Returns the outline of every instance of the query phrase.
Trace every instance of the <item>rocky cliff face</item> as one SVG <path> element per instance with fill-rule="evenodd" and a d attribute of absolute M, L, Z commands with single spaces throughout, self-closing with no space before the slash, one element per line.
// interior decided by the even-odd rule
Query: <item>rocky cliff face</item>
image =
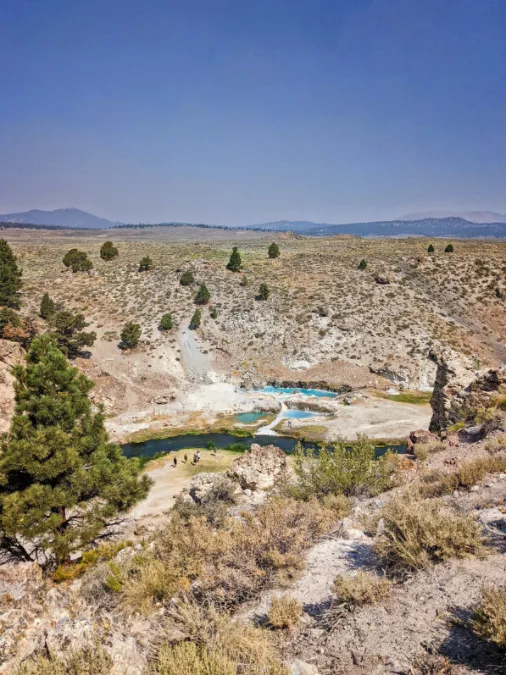
<path fill-rule="evenodd" d="M 12 372 L 13 366 L 22 362 L 24 353 L 18 343 L 0 339 L 0 434 L 9 430 L 10 422 L 14 409 L 14 391 L 13 387 L 14 379 Z"/>
<path fill-rule="evenodd" d="M 437 365 L 435 384 L 430 403 L 433 411 L 429 429 L 433 432 L 443 431 L 460 421 L 472 422 L 472 413 L 478 409 L 488 407 L 492 396 L 502 392 L 506 387 L 506 367 L 496 369 L 476 370 L 470 361 L 464 361 L 461 355 L 457 355 L 448 349 L 443 349 L 437 352 L 432 351 L 428 357 Z"/>

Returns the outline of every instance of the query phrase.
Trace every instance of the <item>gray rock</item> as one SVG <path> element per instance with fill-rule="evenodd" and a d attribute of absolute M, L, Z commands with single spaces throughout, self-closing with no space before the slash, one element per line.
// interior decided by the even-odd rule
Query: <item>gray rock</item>
<path fill-rule="evenodd" d="M 290 675 L 318 675 L 319 672 L 316 666 L 300 660 L 297 660 L 292 663 L 289 668 Z"/>

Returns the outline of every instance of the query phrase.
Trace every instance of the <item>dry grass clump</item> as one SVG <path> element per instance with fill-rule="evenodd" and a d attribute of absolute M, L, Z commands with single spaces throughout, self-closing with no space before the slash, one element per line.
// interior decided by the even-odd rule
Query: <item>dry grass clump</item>
<path fill-rule="evenodd" d="M 506 650 L 506 589 L 492 589 L 484 589 L 482 601 L 474 611 L 470 621 L 470 625 L 473 631 L 480 637 L 497 645 L 502 649 Z"/>
<path fill-rule="evenodd" d="M 386 578 L 377 576 L 367 572 L 358 572 L 355 576 L 345 575 L 339 575 L 334 579 L 332 590 L 337 597 L 338 604 L 342 605 L 351 610 L 369 604 L 373 604 L 387 598 L 391 590 L 391 581 Z"/>
<path fill-rule="evenodd" d="M 382 512 L 383 528 L 374 543 L 374 551 L 381 559 L 386 568 L 392 572 L 401 574 L 418 570 L 454 557 L 463 558 L 483 554 L 485 549 L 482 533 L 478 525 L 470 516 L 458 515 L 446 508 L 440 500 L 423 500 L 404 496 L 395 499 L 385 506 Z"/>
<path fill-rule="evenodd" d="M 213 527 L 205 517 L 194 517 L 184 520 L 176 514 L 163 530 L 158 533 L 151 550 L 136 558 L 132 567 L 125 574 L 123 585 L 123 596 L 127 604 L 136 610 L 150 611 L 156 602 L 166 602 L 178 593 L 191 589 L 195 597 L 217 602 L 229 608 L 256 595 L 265 586 L 290 583 L 304 568 L 303 552 L 313 541 L 326 532 L 338 518 L 335 509 L 326 507 L 315 500 L 306 503 L 284 498 L 272 498 L 254 512 L 243 513 L 241 518 L 229 518 L 218 527 Z"/>
<path fill-rule="evenodd" d="M 491 454 L 495 454 L 502 451 L 506 451 L 506 434 L 502 433 L 502 434 L 492 438 L 485 443 L 485 450 Z"/>
<path fill-rule="evenodd" d="M 494 454 L 494 455 L 476 458 L 462 463 L 456 471 L 447 473 L 436 470 L 428 473 L 423 477 L 423 481 L 420 487 L 420 492 L 423 497 L 439 497 L 451 493 L 460 488 L 469 488 L 491 473 L 501 473 L 506 472 L 506 454 Z"/>
<path fill-rule="evenodd" d="M 447 658 L 440 655 L 435 655 L 426 653 L 414 660 L 411 670 L 412 675 L 454 675 L 456 672 L 454 666 L 449 662 Z"/>
<path fill-rule="evenodd" d="M 204 607 L 185 597 L 182 602 L 170 607 L 166 630 L 166 639 L 158 650 L 152 665 L 152 672 L 158 675 L 236 675 L 240 673 L 251 675 L 288 675 L 288 672 L 278 658 L 272 636 L 264 629 L 249 625 L 241 621 L 231 621 L 230 616 L 213 606 Z"/>
<path fill-rule="evenodd" d="M 15 675 L 109 675 L 112 670 L 113 660 L 98 642 L 77 650 L 71 650 L 60 656 L 45 653 L 36 655 L 24 661 L 15 672 Z"/>
<path fill-rule="evenodd" d="M 302 613 L 302 605 L 294 598 L 288 595 L 273 598 L 268 614 L 268 621 L 270 626 L 277 629 L 292 629 L 299 623 Z"/>
<path fill-rule="evenodd" d="M 417 459 L 421 461 L 425 461 L 429 456 L 435 453 L 443 451 L 447 447 L 444 443 L 440 441 L 434 441 L 436 442 L 420 443 L 415 444 L 414 449 L 414 454 Z"/>

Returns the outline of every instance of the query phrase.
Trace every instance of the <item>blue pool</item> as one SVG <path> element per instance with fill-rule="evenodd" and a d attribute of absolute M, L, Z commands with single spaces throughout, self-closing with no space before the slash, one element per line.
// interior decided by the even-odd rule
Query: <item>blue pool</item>
<path fill-rule="evenodd" d="M 235 416 L 236 421 L 245 424 L 251 424 L 256 422 L 262 418 L 266 416 L 266 413 L 260 412 L 246 412 L 244 413 L 240 413 Z"/>
<path fill-rule="evenodd" d="M 334 392 L 316 389 L 292 388 L 283 388 L 266 385 L 261 391 L 265 393 L 280 394 L 284 395 L 301 394 L 308 396 L 336 398 L 336 393 Z"/>
<path fill-rule="evenodd" d="M 321 413 L 317 413 L 313 412 L 294 409 L 289 409 L 284 412 L 282 416 L 283 418 L 298 419 L 305 419 L 314 417 L 321 416 Z"/>

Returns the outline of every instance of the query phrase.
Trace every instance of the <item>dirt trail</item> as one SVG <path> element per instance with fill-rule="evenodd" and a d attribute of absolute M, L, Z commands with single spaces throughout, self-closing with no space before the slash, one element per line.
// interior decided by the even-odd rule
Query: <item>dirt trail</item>
<path fill-rule="evenodd" d="M 178 334 L 181 347 L 182 360 L 188 379 L 193 382 L 202 383 L 211 383 L 208 373 L 211 368 L 210 358 L 202 352 L 196 339 L 195 332 L 188 328 L 188 321 L 183 322 Z"/>

